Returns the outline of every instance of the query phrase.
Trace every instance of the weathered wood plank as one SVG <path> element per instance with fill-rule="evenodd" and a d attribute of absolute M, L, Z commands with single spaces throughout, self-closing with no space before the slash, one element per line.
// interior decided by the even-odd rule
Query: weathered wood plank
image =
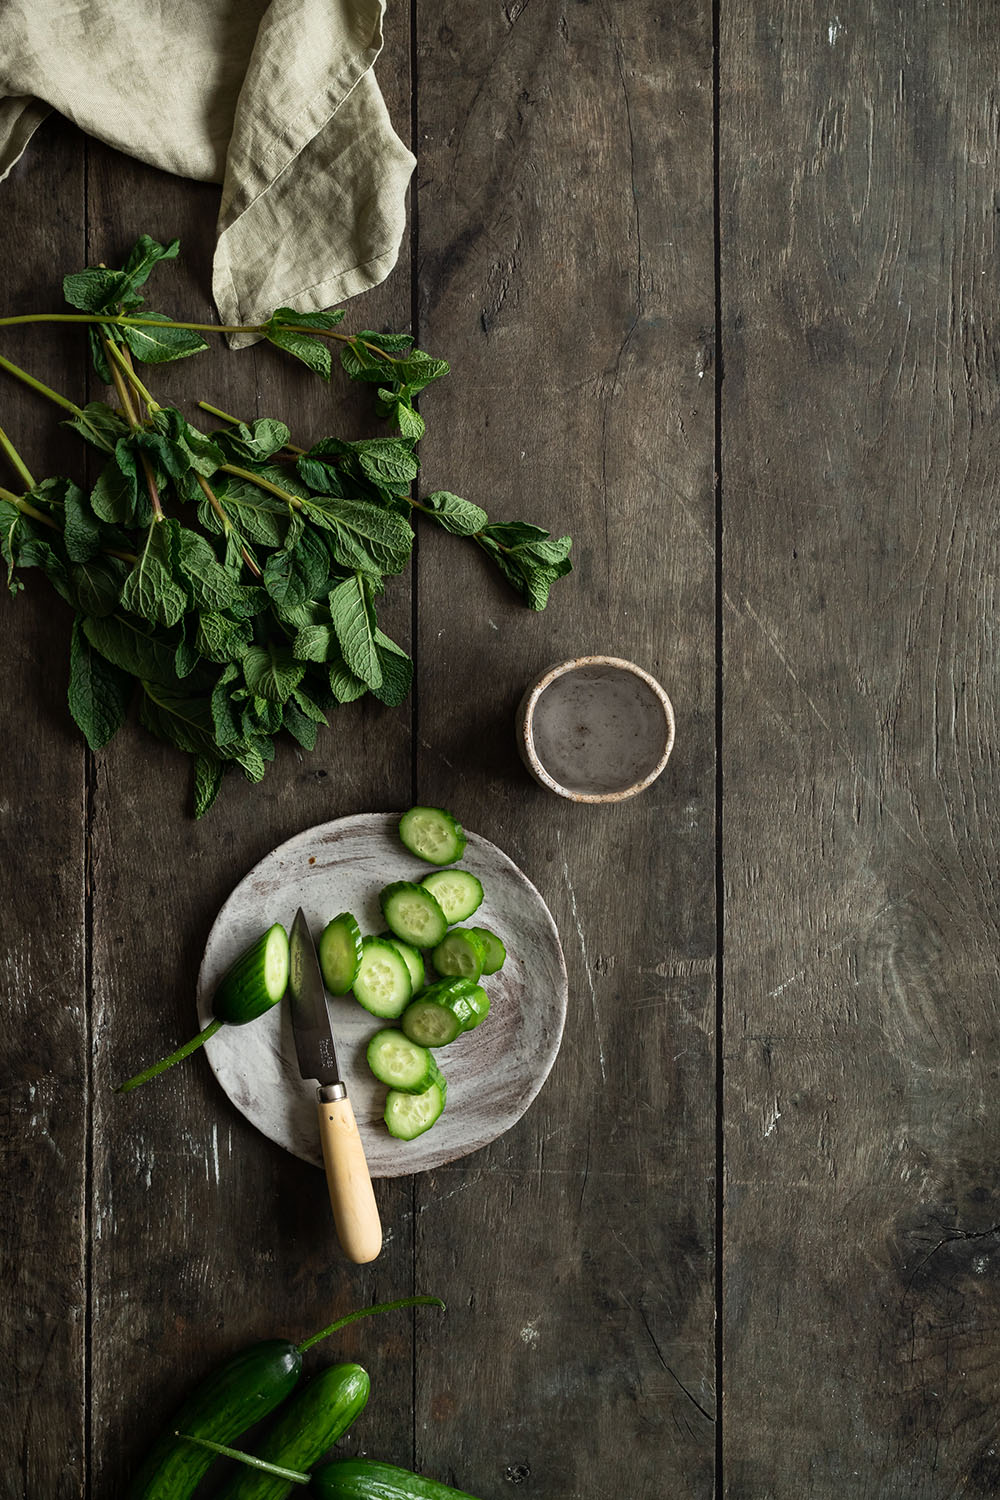
<path fill-rule="evenodd" d="M 996 30 L 975 7 L 893 8 L 855 4 L 722 7 L 723 481 L 725 532 L 726 1207 L 725 1396 L 726 1493 L 734 1500 L 995 1494 L 997 1485 L 994 1348 L 998 1298 L 995 1088 L 997 1031 L 993 604 L 996 578 L 994 370 L 988 330 L 999 312 L 995 271 Z"/>
<path fill-rule="evenodd" d="M 260 787 L 229 779 L 209 817 L 196 825 L 188 816 L 187 769 L 178 755 L 130 728 L 99 759 L 94 818 L 96 1079 L 94 1159 L 96 1234 L 93 1261 L 94 1471 L 102 1492 L 117 1492 L 153 1430 L 197 1379 L 243 1344 L 274 1335 L 304 1337 L 351 1308 L 412 1290 L 411 1192 L 407 1182 L 377 1185 L 385 1223 L 395 1229 L 380 1260 L 367 1270 L 348 1266 L 335 1244 L 324 1177 L 261 1138 L 225 1099 L 200 1056 L 125 1100 L 112 1094 L 112 1084 L 171 1048 L 195 1027 L 194 986 L 201 950 L 218 906 L 244 873 L 269 849 L 302 828 L 351 812 L 406 806 L 411 787 L 410 712 L 366 704 L 339 709 L 311 755 L 286 745 Z M 92 260 L 120 252 L 136 232 L 181 237 L 183 262 L 161 270 L 161 306 L 211 318 L 209 266 L 217 191 L 173 180 L 96 146 L 91 149 Z M 303 444 L 333 430 L 358 436 L 364 404 L 334 376 L 331 388 L 267 348 L 233 354 L 214 344 L 211 353 L 156 374 L 156 388 L 188 410 L 197 395 L 238 414 L 281 416 Z M 341 1358 L 361 1358 L 380 1392 L 351 1442 L 374 1443 L 406 1460 L 412 1447 L 409 1402 L 412 1343 L 408 1316 L 369 1325 L 310 1355 L 307 1369 Z M 350 326 L 407 327 L 411 305 L 406 249 L 399 272 L 386 286 L 349 305 Z M 405 132 L 408 122 L 406 15 L 393 29 L 392 112 Z M 406 644 L 410 615 L 408 583 L 394 580 L 384 612 L 387 630 Z"/>
<path fill-rule="evenodd" d="M 426 396 L 423 489 L 449 488 L 484 505 L 494 520 L 527 519 L 575 536 L 575 574 L 557 585 L 545 615 L 531 615 L 466 544 L 423 530 L 420 551 L 418 791 L 506 849 L 538 884 L 558 919 L 570 970 L 570 1013 L 561 1055 L 541 1096 L 519 1125 L 491 1148 L 419 1182 L 419 1280 L 448 1288 L 448 1319 L 418 1350 L 417 1459 L 422 1470 L 492 1499 L 514 1483 L 541 1497 L 713 1493 L 714 952 L 713 827 L 713 406 L 710 374 L 712 318 L 711 14 L 708 5 L 607 7 L 537 3 L 419 11 L 419 334 L 425 347 L 452 360 L 453 376 Z M 522 689 L 548 663 L 590 650 L 630 656 L 660 676 L 679 709 L 678 749 L 667 774 L 645 795 L 614 809 L 567 805 L 530 784 L 516 757 L 512 717 Z"/>
<path fill-rule="evenodd" d="M 2 1100 L 4 1264 L 0 1310 L 0 1353 L 5 1371 L 5 1414 L 0 1441 L 0 1494 L 77 1496 L 86 1442 L 87 1129 L 89 1106 L 89 1040 L 86 996 L 85 827 L 85 751 L 66 710 L 69 615 L 39 573 L 27 571 L 17 600 L 4 593 L 4 753 L 0 767 L 0 877 L 4 914 L 3 1096 Z M 46 152 L 33 172 L 19 166 L 3 186 L 7 249 L 0 302 L 8 315 L 37 310 L 58 294 L 62 267 L 80 260 L 84 235 L 83 153 L 79 137 L 52 121 L 40 137 Z M 54 428 L 48 405 L 4 373 L 0 422 L 38 479 L 64 470 L 76 441 Z M 83 364 L 71 341 L 54 330 L 3 330 L 0 352 L 49 384 L 82 374 Z M 4 460 L 1 485 L 18 492 L 23 486 Z"/>

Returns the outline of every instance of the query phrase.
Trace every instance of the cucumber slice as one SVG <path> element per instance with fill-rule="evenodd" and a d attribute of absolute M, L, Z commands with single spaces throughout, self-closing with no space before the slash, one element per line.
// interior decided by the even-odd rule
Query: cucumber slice
<path fill-rule="evenodd" d="M 428 862 L 440 865 L 450 864 L 461 858 L 466 846 L 466 837 L 459 823 L 449 812 L 438 808 L 415 806 L 402 815 L 399 826 L 399 836 L 405 847 L 418 857 Z"/>
<path fill-rule="evenodd" d="M 483 899 L 483 888 L 477 877 L 464 869 L 450 869 L 445 871 L 434 871 L 421 881 L 422 888 L 431 892 L 444 912 L 449 925 L 465 920 L 477 910 Z"/>
<path fill-rule="evenodd" d="M 275 924 L 239 956 L 223 977 L 213 997 L 213 1015 L 226 1023 L 238 1025 L 252 1021 L 264 1013 L 283 997 L 289 977 L 289 942 L 284 928 L 279 924 Z"/>
<path fill-rule="evenodd" d="M 437 973 L 442 976 L 460 977 L 474 981 L 478 980 L 483 971 L 486 957 L 486 946 L 474 930 L 465 928 L 453 928 L 432 952 L 431 959 Z"/>
<path fill-rule="evenodd" d="M 366 1055 L 369 1067 L 379 1081 L 399 1091 L 414 1094 L 422 1093 L 441 1078 L 440 1070 L 428 1049 L 411 1041 L 398 1029 L 386 1028 L 377 1032 L 369 1042 Z"/>
<path fill-rule="evenodd" d="M 489 1012 L 489 1001 L 485 991 L 478 985 L 466 979 L 454 978 L 440 981 L 426 989 L 421 996 L 409 1004 L 403 1013 L 401 1025 L 404 1033 L 410 1040 L 426 1047 L 441 1047 L 453 1041 L 464 1031 L 470 1030 L 479 1025 Z"/>
<path fill-rule="evenodd" d="M 490 930 L 482 927 L 474 927 L 470 929 L 479 936 L 485 947 L 485 959 L 482 971 L 483 976 L 489 976 L 497 972 L 502 968 L 507 956 L 506 949 L 501 939 Z"/>
<path fill-rule="evenodd" d="M 430 1128 L 440 1116 L 445 1106 L 445 1090 L 442 1080 L 433 1083 L 421 1094 L 408 1093 L 391 1088 L 386 1099 L 384 1119 L 390 1134 L 401 1140 L 412 1140 Z"/>
<path fill-rule="evenodd" d="M 331 994 L 338 995 L 346 994 L 351 988 L 360 968 L 362 956 L 362 937 L 359 925 L 351 913 L 345 912 L 333 918 L 328 924 L 321 935 L 318 947 L 319 962 L 325 986 Z"/>
<path fill-rule="evenodd" d="M 403 958 L 393 946 L 377 938 L 363 939 L 361 964 L 353 985 L 354 996 L 365 1009 L 381 1019 L 396 1019 L 402 1014 L 410 1000 L 412 989 L 409 970 Z"/>
<path fill-rule="evenodd" d="M 425 968 L 422 956 L 416 948 L 389 932 L 378 934 L 381 939 L 388 942 L 397 949 L 406 963 L 410 971 L 412 990 L 414 996 L 424 988 L 426 981 Z"/>
<path fill-rule="evenodd" d="M 417 948 L 432 948 L 444 938 L 449 922 L 432 892 L 417 884 L 402 881 L 390 884 L 381 891 L 379 899 L 385 921 L 395 936 Z"/>

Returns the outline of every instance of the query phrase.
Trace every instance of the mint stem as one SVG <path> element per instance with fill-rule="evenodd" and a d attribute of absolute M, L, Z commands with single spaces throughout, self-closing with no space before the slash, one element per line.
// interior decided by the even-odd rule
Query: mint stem
<path fill-rule="evenodd" d="M 71 401 L 32 376 L 23 369 L 4 357 L 0 355 L 0 368 L 5 370 L 26 385 L 75 416 L 83 418 L 84 414 L 81 408 Z"/>
<path fill-rule="evenodd" d="M 141 426 L 131 400 L 129 382 L 150 400 L 152 399 L 112 341 L 102 329 L 98 334 L 108 362 L 111 376 L 130 430 L 134 435 Z M 162 522 L 164 515 L 155 476 L 146 453 L 140 449 L 139 455 L 153 512 L 154 521 Z"/>
<path fill-rule="evenodd" d="M 200 1033 L 168 1056 L 117 1086 L 115 1091 L 119 1093 L 127 1093 L 149 1081 L 185 1058 L 215 1035 L 224 1022 L 217 1018 L 211 1021 Z"/>
<path fill-rule="evenodd" d="M 311 1477 L 309 1473 L 281 1466 L 259 1458 L 242 1450 L 236 1449 L 208 1439 L 176 1431 L 173 1435 L 183 1442 L 197 1446 L 223 1456 L 240 1462 L 247 1466 L 297 1484 L 308 1485 Z"/>
<path fill-rule="evenodd" d="M 419 1295 L 370 1306 L 356 1311 L 337 1320 L 298 1345 L 298 1351 L 303 1354 L 315 1345 L 337 1331 L 369 1316 L 391 1311 L 424 1305 L 433 1305 L 445 1310 L 445 1304 L 441 1299 L 431 1296 Z"/>
<path fill-rule="evenodd" d="M 126 327 L 148 327 L 179 328 L 192 331 L 219 334 L 249 334 L 266 335 L 268 325 L 226 325 L 186 322 L 169 319 L 136 318 L 117 315 L 77 314 L 50 314 L 20 315 L 0 318 L 0 327 L 39 323 L 78 324 Z M 388 363 L 400 363 L 397 358 L 367 341 L 350 334 L 298 325 L 282 324 L 282 330 L 300 333 L 312 337 L 328 338 L 351 344 L 357 344 Z"/>
<path fill-rule="evenodd" d="M 0 426 L 0 447 L 6 455 L 11 464 L 25 484 L 28 489 L 34 489 L 35 481 L 17 450 L 4 430 Z"/>

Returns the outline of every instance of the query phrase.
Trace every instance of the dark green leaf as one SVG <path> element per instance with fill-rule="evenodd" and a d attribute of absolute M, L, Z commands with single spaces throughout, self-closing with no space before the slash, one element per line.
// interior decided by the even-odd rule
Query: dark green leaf
<path fill-rule="evenodd" d="M 90 644 L 117 667 L 133 676 L 168 685 L 177 683 L 174 669 L 174 645 L 158 638 L 152 630 L 141 621 L 126 619 L 119 615 L 97 618 L 86 618 L 83 622 L 83 630 Z"/>
<path fill-rule="evenodd" d="M 199 755 L 214 755 L 216 751 L 214 723 L 209 699 L 185 694 L 153 682 L 143 681 L 139 715 L 141 723 L 153 734 L 187 753 Z"/>
<path fill-rule="evenodd" d="M 318 725 L 312 718 L 301 712 L 293 701 L 289 701 L 285 706 L 283 719 L 284 727 L 305 750 L 310 751 L 314 749 L 318 731 Z"/>
<path fill-rule="evenodd" d="M 203 537 L 188 528 L 178 526 L 174 536 L 174 555 L 176 574 L 188 587 L 196 609 L 213 611 L 228 608 L 236 598 L 239 585 L 237 577 L 219 563 L 211 546 Z"/>
<path fill-rule="evenodd" d="M 119 602 L 121 589 L 128 572 L 128 565 L 116 558 L 99 555 L 86 562 L 72 566 L 69 573 L 70 603 L 84 615 L 102 617 L 113 613 Z"/>
<path fill-rule="evenodd" d="M 306 501 L 306 511 L 310 518 L 329 532 L 328 544 L 334 558 L 341 566 L 385 573 L 398 573 L 406 566 L 412 550 L 413 531 L 407 520 L 394 512 L 360 501 L 327 498 Z"/>
<path fill-rule="evenodd" d="M 68 690 L 68 702 L 71 713 L 91 749 L 97 752 L 107 744 L 125 720 L 133 684 L 132 676 L 113 665 L 98 651 L 94 650 L 81 629 L 80 618 L 75 618 L 72 626 L 70 653 L 70 676 Z"/>
<path fill-rule="evenodd" d="M 291 309 L 279 308 L 263 328 L 265 338 L 277 347 L 299 359 L 325 380 L 329 380 L 331 371 L 331 355 L 328 347 L 316 337 L 294 331 L 287 325 L 301 317 Z"/>
<path fill-rule="evenodd" d="M 394 415 L 401 435 L 416 442 L 425 435 L 426 425 L 421 415 L 412 405 L 407 391 L 394 394 L 380 389 L 378 393 L 383 405 L 382 415 Z"/>
<path fill-rule="evenodd" d="M 380 488 L 389 489 L 407 488 L 419 471 L 419 462 L 413 451 L 411 441 L 401 438 L 364 439 L 350 445 L 362 473 L 374 484 Z"/>
<path fill-rule="evenodd" d="M 380 630 L 376 630 L 375 637 L 377 652 L 382 674 L 382 685 L 373 689 L 375 696 L 386 705 L 396 707 L 404 701 L 410 690 L 413 673 L 413 663 L 407 653 Z"/>
<path fill-rule="evenodd" d="M 447 375 L 451 371 L 447 361 L 436 359 L 419 350 L 415 350 L 406 359 L 395 366 L 393 372 L 395 380 L 407 386 L 411 394 L 417 394 L 431 383 Z"/>
<path fill-rule="evenodd" d="M 251 739 L 258 734 L 273 736 L 282 728 L 284 707 L 282 703 L 254 695 L 244 710 L 242 718 L 246 738 Z"/>
<path fill-rule="evenodd" d="M 113 315 L 117 313 L 119 305 L 136 301 L 131 296 L 131 281 L 123 272 L 102 268 L 91 268 L 65 276 L 63 281 L 63 293 L 65 300 L 73 306 L 85 312 L 98 315 Z"/>
<path fill-rule="evenodd" d="M 215 800 L 221 787 L 224 769 L 223 763 L 215 757 L 207 755 L 198 755 L 195 760 L 194 777 L 194 815 L 197 820 L 205 815 Z"/>
<path fill-rule="evenodd" d="M 125 264 L 124 273 L 133 290 L 145 284 L 153 268 L 162 260 L 176 259 L 179 251 L 179 240 L 175 239 L 164 246 L 147 235 L 142 235 L 130 252 Z"/>
<path fill-rule="evenodd" d="M 286 528 L 287 506 L 248 481 L 228 479 L 223 486 L 214 489 L 218 500 L 241 534 L 253 542 L 269 547 L 281 547 Z"/>
<path fill-rule="evenodd" d="M 294 703 L 303 714 L 317 724 L 326 725 L 328 721 L 323 711 L 300 686 L 294 690 L 290 703 Z"/>
<path fill-rule="evenodd" d="M 210 704 L 216 740 L 220 746 L 228 746 L 240 740 L 242 732 L 238 717 L 233 704 L 233 693 L 236 683 L 242 681 L 242 675 L 238 666 L 234 663 L 226 668 L 216 684 L 211 695 Z"/>
<path fill-rule="evenodd" d="M 22 512 L 11 502 L 0 499 L 0 551 L 8 569 L 7 583 L 11 594 L 16 593 L 24 586 L 15 577 L 22 526 Z"/>
<path fill-rule="evenodd" d="M 98 518 L 108 523 L 129 526 L 143 523 L 139 518 L 140 509 L 138 485 L 133 463 L 127 472 L 122 469 L 116 456 L 103 469 L 91 493 L 91 508 Z M 149 503 L 147 498 L 145 502 L 148 511 Z"/>
<path fill-rule="evenodd" d="M 276 326 L 289 325 L 324 331 L 330 330 L 342 322 L 346 314 L 344 309 L 332 309 L 303 313 L 290 308 L 278 308 L 271 317 Z"/>
<path fill-rule="evenodd" d="M 174 665 L 178 679 L 184 679 L 190 676 L 199 663 L 202 654 L 198 648 L 196 642 L 188 639 L 188 620 L 186 616 L 181 625 L 181 635 L 175 649 Z"/>
<path fill-rule="evenodd" d="M 87 331 L 88 341 L 93 365 L 100 380 L 106 385 L 110 386 L 113 382 L 110 366 L 102 341 L 101 335 L 95 327 L 91 326 Z M 120 337 L 113 330 L 106 330 L 107 336 L 116 342 L 120 342 Z"/>
<path fill-rule="evenodd" d="M 260 736 L 250 744 L 242 743 L 232 749 L 232 758 L 241 766 L 247 779 L 254 783 L 260 782 L 265 774 L 267 761 L 273 758 L 273 745 L 266 737 Z"/>
<path fill-rule="evenodd" d="M 382 670 L 376 645 L 376 623 L 372 590 L 369 580 L 358 572 L 337 586 L 328 596 L 333 627 L 349 671 L 369 688 L 378 688 L 382 682 Z"/>
<path fill-rule="evenodd" d="M 128 433 L 127 425 L 120 415 L 103 402 L 91 402 L 84 407 L 80 416 L 74 416 L 64 421 L 61 425 L 74 430 L 94 446 L 107 453 L 112 453 L 119 439 Z"/>
<path fill-rule="evenodd" d="M 440 491 L 427 496 L 420 505 L 433 513 L 433 519 L 444 529 L 459 536 L 469 536 L 481 531 L 488 523 L 487 513 L 478 506 L 446 491 Z"/>
<path fill-rule="evenodd" d="M 229 458 L 243 465 L 250 462 L 264 462 L 287 445 L 291 436 L 285 423 L 269 418 L 260 418 L 248 426 L 242 423 L 232 428 L 213 434 L 213 439 Z"/>
<path fill-rule="evenodd" d="M 215 612 L 204 612 L 199 618 L 196 640 L 199 652 L 210 661 L 220 664 L 240 660 L 246 652 L 252 637 L 251 626 L 247 623 L 233 621 L 226 616 Z"/>
<path fill-rule="evenodd" d="M 329 664 L 329 683 L 331 691 L 337 702 L 344 704 L 357 700 L 368 691 L 366 684 L 349 671 L 342 661 Z"/>
<path fill-rule="evenodd" d="M 242 667 L 247 686 L 253 694 L 277 703 L 285 702 L 301 680 L 305 670 L 304 666 L 295 660 L 290 649 L 270 642 L 266 647 L 249 647 L 242 660 Z"/>
<path fill-rule="evenodd" d="M 263 584 L 274 603 L 283 607 L 300 605 L 311 599 L 328 578 L 329 562 L 327 553 L 320 538 L 311 531 L 306 531 L 292 551 L 282 550 L 271 554 L 264 569 Z"/>
<path fill-rule="evenodd" d="M 67 481 L 63 498 L 64 516 L 64 539 L 68 557 L 72 562 L 86 563 L 101 550 L 102 541 L 100 524 L 95 517 L 83 492 L 73 483 Z"/>
<path fill-rule="evenodd" d="M 125 609 L 150 621 L 168 627 L 177 624 L 187 609 L 187 596 L 184 586 L 174 577 L 176 537 L 181 528 L 175 520 L 167 519 L 151 524 L 143 550 L 123 586 L 121 600 Z"/>
<path fill-rule="evenodd" d="M 297 459 L 296 468 L 299 477 L 308 489 L 319 495 L 326 496 L 341 496 L 343 492 L 343 485 L 333 457 L 324 457 L 308 454 Z"/>
<path fill-rule="evenodd" d="M 293 643 L 292 651 L 295 658 L 300 661 L 324 662 L 330 659 L 331 648 L 339 654 L 331 626 L 319 624 L 303 626 L 298 632 Z"/>
<path fill-rule="evenodd" d="M 135 357 L 146 364 L 160 364 L 179 360 L 204 351 L 209 346 L 198 332 L 174 325 L 170 326 L 148 326 L 122 325 L 121 330 L 122 337 Z M 164 314 L 144 309 L 142 317 L 154 320 L 164 320 Z"/>

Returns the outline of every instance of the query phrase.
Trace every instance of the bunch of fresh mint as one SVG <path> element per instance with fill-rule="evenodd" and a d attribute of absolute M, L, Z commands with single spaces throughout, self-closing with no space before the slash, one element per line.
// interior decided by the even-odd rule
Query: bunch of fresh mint
<path fill-rule="evenodd" d="M 570 571 L 570 541 L 523 522 L 491 524 L 481 507 L 444 491 L 415 500 L 409 492 L 420 466 L 414 449 L 425 428 L 413 399 L 450 367 L 413 347 L 407 334 L 338 332 L 343 311 L 303 314 L 279 308 L 265 324 L 238 329 L 178 322 L 146 309 L 140 290 L 158 261 L 177 256 L 178 241 L 164 247 L 144 235 L 120 271 L 93 267 L 64 279 L 65 299 L 80 312 L 0 318 L 0 326 L 26 322 L 78 322 L 87 326 L 97 374 L 117 392 L 117 407 L 95 401 L 82 408 L 0 356 L 0 366 L 70 413 L 67 423 L 106 457 L 90 494 L 66 477 L 36 482 L 2 427 L 0 445 L 23 483 L 23 494 L 0 488 L 0 544 L 12 593 L 22 586 L 16 570 L 37 567 L 75 612 L 70 645 L 69 708 L 92 749 L 101 749 L 122 725 L 135 695 L 144 727 L 194 757 L 196 817 L 212 806 L 227 767 L 238 766 L 252 782 L 262 779 L 282 729 L 310 750 L 330 708 L 371 693 L 387 705 L 400 705 L 409 690 L 413 666 L 406 652 L 379 629 L 375 606 L 388 578 L 405 570 L 413 546 L 412 511 L 420 511 L 449 532 L 474 540 L 533 609 L 544 609 L 552 582 Z M 306 450 L 294 446 L 286 424 L 267 417 L 248 424 L 201 402 L 225 427 L 203 433 L 174 408 L 160 406 L 134 367 L 188 358 L 206 348 L 203 332 L 257 332 L 328 380 L 336 341 L 347 377 L 374 387 L 379 414 L 392 420 L 399 436 L 356 441 L 326 436 Z"/>

